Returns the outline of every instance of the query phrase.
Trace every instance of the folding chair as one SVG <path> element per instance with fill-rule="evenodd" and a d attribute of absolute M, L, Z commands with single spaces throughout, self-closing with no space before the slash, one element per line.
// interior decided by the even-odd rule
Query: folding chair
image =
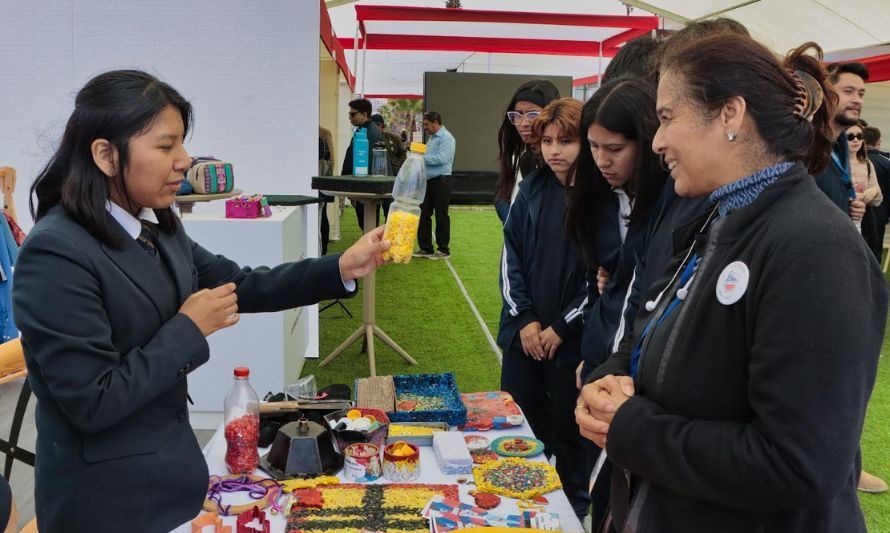
<path fill-rule="evenodd" d="M 15 409 L 9 435 L 8 440 L 0 439 L 0 452 L 6 454 L 6 458 L 4 470 L 4 477 L 9 480 L 14 459 L 34 467 L 35 457 L 34 453 L 18 447 L 18 440 L 27 407 L 31 394 L 31 390 L 27 377 L 27 370 L 25 366 L 23 351 L 20 339 L 15 339 L 0 345 L 0 367 L 11 371 L 0 377 L 0 384 L 8 383 L 25 377 Z"/>

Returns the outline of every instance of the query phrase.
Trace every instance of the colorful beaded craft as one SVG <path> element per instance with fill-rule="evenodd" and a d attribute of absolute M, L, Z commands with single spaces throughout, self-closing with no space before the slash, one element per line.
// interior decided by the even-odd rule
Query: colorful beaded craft
<path fill-rule="evenodd" d="M 399 394 L 397 397 L 397 402 L 396 406 L 398 411 L 424 411 L 445 409 L 445 401 L 440 397 L 423 396 L 416 394 Z"/>
<path fill-rule="evenodd" d="M 509 457 L 502 460 L 485 464 L 473 468 L 473 474 L 479 492 L 489 492 L 520 499 L 530 499 L 562 487 L 556 470 L 546 462 L 538 461 L 530 461 L 519 458 Z"/>
<path fill-rule="evenodd" d="M 288 519 L 287 532 L 344 532 L 374 531 L 427 533 L 429 529 L 426 519 L 420 516 L 420 512 L 434 495 L 441 495 L 447 498 L 458 499 L 458 489 L 456 485 L 396 484 L 342 484 L 335 486 L 304 490 L 318 493 L 304 499 L 298 495 Z M 320 508 L 305 506 L 302 501 L 316 505 L 320 503 Z"/>

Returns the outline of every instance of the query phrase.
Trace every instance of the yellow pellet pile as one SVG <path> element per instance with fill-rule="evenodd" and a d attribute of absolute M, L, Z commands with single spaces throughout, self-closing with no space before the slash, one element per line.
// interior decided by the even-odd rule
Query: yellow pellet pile
<path fill-rule="evenodd" d="M 391 245 L 390 249 L 383 253 L 384 260 L 391 260 L 395 263 L 408 263 L 411 259 L 414 249 L 419 222 L 419 216 L 412 213 L 401 211 L 394 211 L 389 214 L 384 235 L 384 239 L 389 241 Z"/>
<path fill-rule="evenodd" d="M 436 432 L 441 431 L 441 429 L 427 426 L 410 426 L 394 424 L 390 424 L 389 429 L 389 436 L 429 436 Z"/>

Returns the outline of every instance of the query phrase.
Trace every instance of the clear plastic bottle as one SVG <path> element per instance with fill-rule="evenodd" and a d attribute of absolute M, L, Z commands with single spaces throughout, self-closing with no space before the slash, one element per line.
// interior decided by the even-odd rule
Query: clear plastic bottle
<path fill-rule="evenodd" d="M 225 418 L 225 435 L 227 446 L 225 458 L 226 466 L 231 474 L 250 474 L 257 468 L 259 461 L 258 445 L 259 431 L 259 399 L 249 382 L 249 369 L 245 367 L 236 367 L 234 371 L 234 382 L 224 402 Z"/>
<path fill-rule="evenodd" d="M 423 157 L 427 148 L 423 143 L 412 142 L 408 156 L 406 160 L 401 167 L 394 183 L 393 194 L 394 201 L 389 209 L 384 236 L 391 244 L 390 249 L 383 253 L 384 260 L 391 260 L 395 263 L 408 263 L 411 259 L 415 247 L 420 215 L 420 207 L 425 195 L 427 183 L 425 165 Z"/>

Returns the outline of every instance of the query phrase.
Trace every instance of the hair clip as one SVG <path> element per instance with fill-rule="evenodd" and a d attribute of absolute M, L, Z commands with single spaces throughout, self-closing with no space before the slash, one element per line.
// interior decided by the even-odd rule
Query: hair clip
<path fill-rule="evenodd" d="M 819 83 L 813 76 L 802 70 L 791 70 L 787 70 L 794 80 L 797 90 L 797 95 L 794 99 L 795 103 L 793 107 L 793 115 L 804 120 L 811 122 L 815 114 L 821 107 L 824 101 L 824 91 Z"/>

